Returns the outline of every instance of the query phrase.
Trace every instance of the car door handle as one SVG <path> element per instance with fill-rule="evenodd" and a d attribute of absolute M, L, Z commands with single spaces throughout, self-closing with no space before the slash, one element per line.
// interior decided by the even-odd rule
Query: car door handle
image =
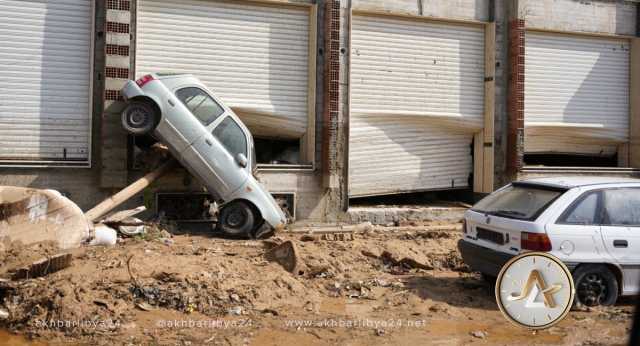
<path fill-rule="evenodd" d="M 206 140 L 205 138 L 205 143 L 210 146 L 212 146 L 212 142 L 211 140 L 207 138 Z"/>
<path fill-rule="evenodd" d="M 613 242 L 613 246 L 616 248 L 627 248 L 628 246 L 628 241 L 626 240 L 614 240 Z"/>

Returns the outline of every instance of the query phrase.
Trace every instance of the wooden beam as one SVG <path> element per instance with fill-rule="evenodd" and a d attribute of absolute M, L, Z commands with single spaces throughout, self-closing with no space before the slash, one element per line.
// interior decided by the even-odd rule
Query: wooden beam
<path fill-rule="evenodd" d="M 123 189 L 114 195 L 108 198 L 84 214 L 87 220 L 91 222 L 106 214 L 138 193 L 148 186 L 158 178 L 170 170 L 176 163 L 175 159 L 172 158 L 154 170 Z"/>
<path fill-rule="evenodd" d="M 484 169 L 484 136 L 483 131 L 481 131 L 474 134 L 474 146 L 473 169 L 473 191 L 477 193 L 483 193 Z"/>
<path fill-rule="evenodd" d="M 484 94 L 484 118 L 483 141 L 483 176 L 481 192 L 486 193 L 492 192 L 494 188 L 494 154 L 495 95 L 495 56 L 496 26 L 495 22 L 485 24 L 485 71 Z"/>
<path fill-rule="evenodd" d="M 628 151 L 629 158 L 628 161 L 629 166 L 633 168 L 640 168 L 640 38 L 635 38 L 631 40 L 630 67 L 630 92 L 629 96 L 630 106 L 630 141 Z"/>
<path fill-rule="evenodd" d="M 301 148 L 301 159 L 303 163 L 311 163 L 315 166 L 315 147 L 316 117 L 316 85 L 317 65 L 316 61 L 317 41 L 317 29 L 318 7 L 316 3 L 309 8 L 309 29 L 308 64 L 308 117 L 306 134 L 302 138 L 300 142 Z"/>
<path fill-rule="evenodd" d="M 629 143 L 622 143 L 624 144 L 619 144 L 617 147 L 617 166 L 620 167 L 625 168 L 630 166 L 629 163 Z"/>

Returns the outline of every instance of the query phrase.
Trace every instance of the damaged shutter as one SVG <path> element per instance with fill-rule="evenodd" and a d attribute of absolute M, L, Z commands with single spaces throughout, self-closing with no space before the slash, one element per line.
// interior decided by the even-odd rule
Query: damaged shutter
<path fill-rule="evenodd" d="M 471 147 L 474 133 L 482 129 L 484 100 L 484 31 L 481 26 L 449 24 L 382 16 L 354 15 L 352 26 L 350 136 L 349 149 L 349 193 L 351 197 L 402 192 L 467 187 L 472 169 Z"/>
<path fill-rule="evenodd" d="M 42 163 L 49 161 L 87 164 L 89 159 L 91 113 L 89 108 L 91 71 L 92 5 L 91 0 L 62 0 L 50 1 L 0 0 L 0 91 L 0 162 L 17 164 Z"/>
<path fill-rule="evenodd" d="M 525 39 L 525 153 L 546 153 L 608 155 L 615 154 L 617 145 L 629 141 L 629 40 L 574 36 L 545 33 L 527 32 Z"/>
<path fill-rule="evenodd" d="M 136 64 L 136 76 L 152 72 L 171 72 L 190 73 L 196 76 L 239 115 L 254 135 L 270 137 L 299 138 L 307 131 L 308 114 L 309 8 L 300 6 L 268 5 L 254 2 L 200 1 L 192 0 L 182 1 L 139 0 L 138 5 Z"/>

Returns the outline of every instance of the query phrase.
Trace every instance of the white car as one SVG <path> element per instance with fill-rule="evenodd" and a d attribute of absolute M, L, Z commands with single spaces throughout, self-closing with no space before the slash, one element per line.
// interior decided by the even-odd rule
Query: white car
<path fill-rule="evenodd" d="M 464 219 L 463 236 L 458 245 L 465 263 L 489 278 L 497 276 L 502 266 L 511 258 L 523 252 L 540 251 L 554 255 L 564 262 L 572 272 L 576 286 L 576 300 L 586 306 L 613 305 L 620 295 L 637 295 L 640 289 L 640 180 L 629 178 L 595 177 L 570 177 L 541 178 L 511 183 L 483 199 L 466 212 Z"/>
<path fill-rule="evenodd" d="M 122 125 L 127 132 L 137 136 L 150 134 L 167 146 L 175 158 L 207 187 L 208 191 L 220 205 L 217 227 L 220 231 L 232 236 L 266 237 L 284 228 L 287 220 L 281 208 L 264 186 L 259 183 L 253 174 L 256 169 L 256 159 L 254 143 L 252 135 L 236 114 L 218 98 L 200 81 L 192 75 L 154 73 L 126 83 L 120 92 L 128 103 L 122 114 Z"/>

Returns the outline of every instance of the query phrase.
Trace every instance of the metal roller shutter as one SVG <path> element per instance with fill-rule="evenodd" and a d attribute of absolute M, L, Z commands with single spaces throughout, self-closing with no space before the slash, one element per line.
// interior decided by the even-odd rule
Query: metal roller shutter
<path fill-rule="evenodd" d="M 256 135 L 295 138 L 299 138 L 306 132 L 308 117 L 309 8 L 297 6 L 274 6 L 245 2 L 139 0 L 136 60 L 136 72 L 138 76 L 151 72 L 182 72 L 194 74 L 207 85 L 237 113 Z"/>
<path fill-rule="evenodd" d="M 92 18 L 92 2 L 88 0 L 58 0 L 54 1 L 10 0 L 0 0 L 0 84 L 0 162 L 12 162 L 17 164 L 40 163 L 47 161 L 71 161 L 88 163 L 90 146 L 90 101 Z"/>
<path fill-rule="evenodd" d="M 525 39 L 525 153 L 557 153 L 610 155 L 615 153 L 618 144 L 627 142 L 629 138 L 629 42 L 625 40 L 552 34 L 548 33 L 527 32 Z"/>
<path fill-rule="evenodd" d="M 479 26 L 448 24 L 379 16 L 354 15 L 352 26 L 350 138 L 349 147 L 349 193 L 351 197 L 413 191 L 467 187 L 472 168 L 471 146 L 474 133 L 482 129 L 484 98 L 484 30 Z"/>

